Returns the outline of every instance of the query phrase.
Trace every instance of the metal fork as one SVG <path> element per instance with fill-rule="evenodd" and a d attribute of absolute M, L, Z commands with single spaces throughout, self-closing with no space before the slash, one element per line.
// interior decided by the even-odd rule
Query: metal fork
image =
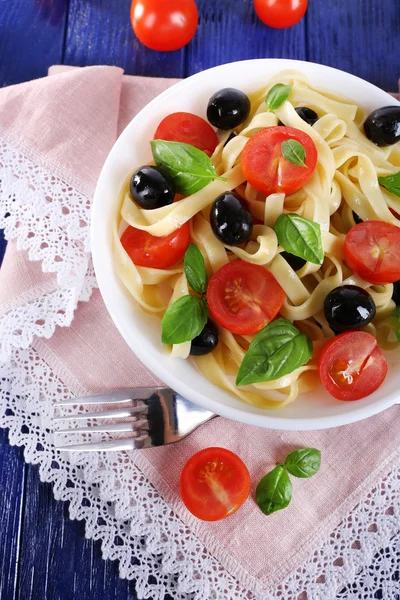
<path fill-rule="evenodd" d="M 217 415 L 196 405 L 187 400 L 169 388 L 158 388 L 140 388 L 124 390 L 84 397 L 77 397 L 55 403 L 54 408 L 59 409 L 70 406 L 111 404 L 119 407 L 113 409 L 54 416 L 52 420 L 54 424 L 54 433 L 65 435 L 79 433 L 84 434 L 96 432 L 108 432 L 112 433 L 131 432 L 132 437 L 105 441 L 62 445 L 55 444 L 56 448 L 62 451 L 126 451 L 164 445 L 179 441 L 191 433 L 199 426 Z M 133 417 L 133 420 L 123 423 L 110 423 L 102 425 L 86 425 L 80 426 L 76 423 L 90 419 L 113 419 Z M 58 429 L 59 424 L 68 422 L 73 423 L 72 427 Z"/>

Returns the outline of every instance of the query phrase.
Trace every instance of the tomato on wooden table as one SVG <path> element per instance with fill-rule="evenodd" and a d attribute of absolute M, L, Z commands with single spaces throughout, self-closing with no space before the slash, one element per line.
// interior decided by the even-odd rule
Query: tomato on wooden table
<path fill-rule="evenodd" d="M 395 225 L 381 221 L 371 220 L 353 226 L 346 236 L 344 247 L 344 257 L 348 266 L 356 275 L 373 284 L 383 284 L 392 283 L 400 279 L 400 228 Z"/>
<path fill-rule="evenodd" d="M 298 190 L 306 184 L 312 175 L 317 164 L 318 154 L 314 143 L 309 135 L 295 128 L 282 126 L 272 126 L 264 129 L 253 135 L 245 145 L 242 156 L 242 167 L 245 178 L 255 189 L 268 195 L 273 193 L 280 192 L 287 194 L 291 194 Z M 305 166 L 300 166 L 293 164 L 282 155 L 282 143 L 288 140 L 294 140 L 303 146 L 305 150 Z"/>
<path fill-rule="evenodd" d="M 154 135 L 154 139 L 185 143 L 192 145 L 206 153 L 209 157 L 212 155 L 218 143 L 218 139 L 216 133 L 209 123 L 197 115 L 185 112 L 176 112 L 167 116 L 160 122 Z"/>
<path fill-rule="evenodd" d="M 338 335 L 324 347 L 319 358 L 319 372 L 322 383 L 329 394 L 340 400 L 350 401 L 360 399 L 369 395 L 379 388 L 386 376 L 388 368 L 386 360 L 377 344 L 377 340 L 370 333 L 359 331 L 352 331 Z"/>
<path fill-rule="evenodd" d="M 135 265 L 160 269 L 164 269 L 174 265 L 182 259 L 190 243 L 190 231 L 188 222 L 167 236 L 159 237 L 154 236 L 145 231 L 129 226 L 122 235 L 121 239 L 121 243 L 127 253 Z"/>
<path fill-rule="evenodd" d="M 182 471 L 180 481 L 180 489 L 181 497 L 185 505 L 192 514 L 198 518 L 207 521 L 215 521 L 220 520 L 236 512 L 245 501 L 250 493 L 250 476 L 247 467 L 237 455 L 227 449 L 216 447 L 211 447 L 200 451 L 192 456 L 185 465 Z"/>
<path fill-rule="evenodd" d="M 196 4 L 194 0 L 132 0 L 130 16 L 133 29 L 139 40 L 146 46 L 154 50 L 161 51 L 172 51 L 181 48 L 187 44 L 195 34 L 198 22 L 198 13 Z"/>
<path fill-rule="evenodd" d="M 285 299 L 285 292 L 273 275 L 262 266 L 249 263 L 245 261 L 235 261 L 222 266 L 210 279 L 207 290 L 207 300 L 210 312 L 216 321 L 231 332 L 244 335 L 256 333 L 273 320 L 279 311 Z"/>
<path fill-rule="evenodd" d="M 254 8 L 259 18 L 267 25 L 274 28 L 284 28 L 292 26 L 301 20 L 307 10 L 308 0 L 254 0 Z"/>

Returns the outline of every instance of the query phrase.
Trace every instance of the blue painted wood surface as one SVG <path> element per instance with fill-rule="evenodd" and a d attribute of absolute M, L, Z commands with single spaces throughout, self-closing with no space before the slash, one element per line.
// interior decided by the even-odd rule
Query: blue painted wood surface
<path fill-rule="evenodd" d="M 396 90 L 400 69 L 400 2 L 393 0 L 311 0 L 305 18 L 293 28 L 281 31 L 269 29 L 259 22 L 252 8 L 252 0 L 197 0 L 200 17 L 199 26 L 195 38 L 185 49 L 171 53 L 159 53 L 146 49 L 136 40 L 129 23 L 130 0 L 0 0 L 0 86 L 13 84 L 46 75 L 49 66 L 58 63 L 77 65 L 111 64 L 123 67 L 127 73 L 154 76 L 183 77 L 215 65 L 241 59 L 261 57 L 282 57 L 304 59 L 329 65 L 354 73 L 388 90 Z M 134 585 L 118 578 L 116 564 L 101 559 L 99 544 L 85 540 L 83 524 L 69 521 L 65 504 L 53 500 L 50 486 L 39 482 L 37 468 L 23 462 L 22 450 L 8 446 L 6 433 L 0 430 L 0 600 L 66 600 L 77 598 L 84 600 L 123 600 L 135 598 Z M 0 230 L 0 264 L 6 244 Z M 381 597 L 378 589 L 375 596 Z"/>

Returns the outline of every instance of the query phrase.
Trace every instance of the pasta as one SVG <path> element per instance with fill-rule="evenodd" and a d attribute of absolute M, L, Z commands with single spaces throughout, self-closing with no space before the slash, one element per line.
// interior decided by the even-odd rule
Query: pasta
<path fill-rule="evenodd" d="M 134 203 L 129 193 L 129 177 L 124 183 L 115 204 L 113 224 L 113 248 L 116 271 L 135 301 L 160 321 L 168 306 L 189 292 L 182 262 L 165 270 L 135 266 L 120 242 L 121 230 L 128 225 L 157 237 L 168 235 L 189 221 L 191 239 L 201 251 L 209 277 L 224 265 L 238 259 L 267 268 L 281 285 L 286 295 L 280 314 L 309 336 L 315 351 L 311 360 L 291 373 L 276 380 L 239 387 L 235 386 L 235 377 L 253 336 L 237 335 L 219 326 L 219 344 L 211 354 L 191 358 L 203 374 L 215 384 L 250 404 L 268 409 L 280 408 L 318 385 L 317 357 L 319 348 L 334 335 L 325 318 L 323 309 L 324 299 L 330 291 L 344 283 L 354 284 L 368 290 L 376 305 L 376 318 L 367 328 L 379 339 L 381 347 L 390 347 L 388 319 L 395 308 L 392 298 L 393 284 L 373 285 L 353 274 L 344 262 L 343 249 L 345 235 L 354 224 L 353 210 L 363 220 L 380 220 L 400 226 L 400 222 L 390 209 L 400 212 L 400 200 L 378 185 L 378 177 L 390 174 L 400 162 L 400 152 L 394 147 L 378 148 L 359 131 L 365 115 L 363 110 L 350 101 L 314 87 L 300 72 L 284 71 L 273 77 L 265 88 L 250 95 L 251 111 L 246 121 L 236 129 L 236 137 L 227 141 L 230 132 L 223 133 L 211 158 L 217 174 L 227 181 L 215 180 L 196 193 L 154 210 L 144 210 Z M 277 125 L 279 121 L 306 133 L 313 141 L 318 152 L 317 167 L 306 185 L 292 194 L 274 193 L 267 196 L 253 188 L 245 179 L 241 163 L 242 152 L 251 137 L 265 128 Z M 285 213 L 296 214 L 320 225 L 324 258 L 322 265 L 308 262 L 296 272 L 284 258 L 273 228 L 279 216 Z M 219 194 L 232 189 L 246 201 L 258 223 L 254 225 L 251 239 L 242 246 L 224 246 L 212 232 L 209 218 L 210 206 Z M 292 86 L 290 98 L 272 112 L 268 111 L 265 101 L 266 94 L 277 82 Z M 297 106 L 306 106 L 318 112 L 319 120 L 312 127 L 294 111 Z M 190 349 L 190 342 L 164 347 L 173 357 L 188 358 Z"/>

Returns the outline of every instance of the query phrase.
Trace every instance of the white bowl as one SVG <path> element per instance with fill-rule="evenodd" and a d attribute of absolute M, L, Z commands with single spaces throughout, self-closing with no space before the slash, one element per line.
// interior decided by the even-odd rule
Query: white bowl
<path fill-rule="evenodd" d="M 344 95 L 370 111 L 381 106 L 398 103 L 389 95 L 366 81 L 336 69 L 311 63 L 281 59 L 258 59 L 227 64 L 198 73 L 175 85 L 150 102 L 130 123 L 114 145 L 103 167 L 95 193 L 91 229 L 92 251 L 98 284 L 108 311 L 124 339 L 145 365 L 169 386 L 195 403 L 225 417 L 253 425 L 284 430 L 305 430 L 329 428 L 357 421 L 382 411 L 396 402 L 400 380 L 395 356 L 388 356 L 389 372 L 383 385 L 373 394 L 364 399 L 353 402 L 342 402 L 330 397 L 320 386 L 313 392 L 302 395 L 291 405 L 276 411 L 270 411 L 250 406 L 214 385 L 201 374 L 191 360 L 173 359 L 164 354 L 161 346 L 159 322 L 142 311 L 131 298 L 116 274 L 113 263 L 110 220 L 111 206 L 126 176 L 135 168 L 151 160 L 150 146 L 146 141 L 151 140 L 157 125 L 164 116 L 177 111 L 189 111 L 205 117 L 208 99 L 216 91 L 224 87 L 235 87 L 247 92 L 260 88 L 271 76 L 284 69 L 298 69 L 319 87 Z"/>

